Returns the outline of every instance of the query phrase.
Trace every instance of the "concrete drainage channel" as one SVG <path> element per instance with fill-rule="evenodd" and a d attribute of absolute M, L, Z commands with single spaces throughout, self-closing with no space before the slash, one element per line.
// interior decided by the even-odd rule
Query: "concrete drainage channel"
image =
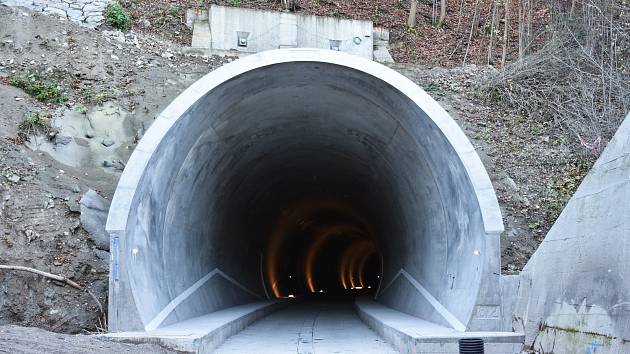
<path fill-rule="evenodd" d="M 503 227 L 494 189 L 475 150 L 457 125 L 433 99 L 403 76 L 372 61 L 334 51 L 310 49 L 289 49 L 264 52 L 238 60 L 206 75 L 181 94 L 154 122 L 127 163 L 113 199 L 107 224 L 111 239 L 109 323 L 111 336 L 139 341 L 160 341 L 183 351 L 210 352 L 226 338 L 283 304 L 276 299 L 331 294 L 337 296 L 368 295 L 377 301 L 356 303 L 363 320 L 403 352 L 422 349 L 426 343 L 451 342 L 471 331 L 497 331 L 503 329 L 498 239 Z M 406 337 L 422 336 L 425 340 L 400 340 L 396 324 L 415 319 L 428 332 L 404 333 Z M 497 333 L 474 334 L 511 343 L 493 352 L 512 352 L 523 336 Z M 443 344 L 440 352 L 451 352 L 452 345 Z"/>

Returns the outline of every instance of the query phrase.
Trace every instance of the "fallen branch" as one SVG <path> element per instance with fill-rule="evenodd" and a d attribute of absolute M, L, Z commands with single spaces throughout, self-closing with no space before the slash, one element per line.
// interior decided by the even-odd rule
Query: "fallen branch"
<path fill-rule="evenodd" d="M 16 270 L 30 272 L 36 274 L 41 275 L 48 278 L 62 282 L 69 285 L 74 288 L 81 290 L 85 289 L 75 282 L 67 278 L 62 276 L 49 273 L 39 270 L 32 268 L 20 266 L 0 265 L 0 269 L 12 270 Z"/>
<path fill-rule="evenodd" d="M 0 270 L 12 270 L 23 271 L 32 273 L 36 274 L 64 283 L 76 289 L 84 291 L 88 293 L 96 303 L 103 318 L 105 318 L 103 306 L 96 296 L 87 288 L 81 286 L 77 283 L 63 276 L 50 273 L 46 272 L 36 269 L 28 267 L 21 266 L 5 265 L 0 265 Z M 101 321 L 100 317 L 98 321 Z"/>

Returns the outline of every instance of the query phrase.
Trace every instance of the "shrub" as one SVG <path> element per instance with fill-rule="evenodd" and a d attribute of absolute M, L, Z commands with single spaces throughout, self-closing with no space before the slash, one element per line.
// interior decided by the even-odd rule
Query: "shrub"
<path fill-rule="evenodd" d="M 114 28 L 118 29 L 122 31 L 126 31 L 130 26 L 131 22 L 131 18 L 127 10 L 118 3 L 112 3 L 108 8 L 106 14 L 106 23 Z"/>
<path fill-rule="evenodd" d="M 58 83 L 44 80 L 39 75 L 35 75 L 28 77 L 23 77 L 16 75 L 9 75 L 8 80 L 10 85 L 23 89 L 24 91 L 38 100 L 45 102 L 50 101 L 61 104 L 65 102 L 69 99 L 64 93 L 63 89 Z"/>
<path fill-rule="evenodd" d="M 48 130 L 49 124 L 48 126 L 49 121 L 47 117 L 40 113 L 29 113 L 24 116 L 22 121 L 18 125 L 18 135 L 23 136 L 25 139 L 29 135 L 39 131 L 44 131 Z"/>

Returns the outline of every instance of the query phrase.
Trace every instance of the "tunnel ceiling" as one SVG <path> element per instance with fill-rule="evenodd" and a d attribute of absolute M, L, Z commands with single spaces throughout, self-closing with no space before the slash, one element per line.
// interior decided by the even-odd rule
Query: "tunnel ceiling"
<path fill-rule="evenodd" d="M 125 278 L 140 321 L 148 330 L 235 305 L 262 299 L 323 291 L 336 292 L 369 287 L 379 301 L 407 313 L 461 330 L 469 320 L 482 279 L 485 255 L 485 238 L 502 230 L 499 208 L 489 179 L 471 144 L 443 109 L 417 86 L 393 71 L 373 62 L 331 51 L 311 50 L 281 50 L 257 54 L 225 66 L 203 77 L 182 94 L 158 117 L 134 152 L 122 176 L 112 204 L 107 227 L 121 253 L 112 278 Z"/>

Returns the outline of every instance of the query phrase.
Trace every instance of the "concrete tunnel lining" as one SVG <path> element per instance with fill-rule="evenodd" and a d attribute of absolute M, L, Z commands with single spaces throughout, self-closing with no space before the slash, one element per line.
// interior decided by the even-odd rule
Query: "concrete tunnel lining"
<path fill-rule="evenodd" d="M 169 105 L 142 138 L 127 164 L 112 201 L 107 227 L 112 239 L 112 264 L 110 276 L 110 313 L 131 312 L 115 318 L 135 317 L 135 324 L 110 323 L 110 328 L 149 330 L 231 306 L 265 298 L 271 293 L 262 266 L 267 238 L 261 230 L 269 230 L 279 211 L 306 196 L 332 196 L 356 206 L 373 228 L 384 269 L 377 299 L 392 308 L 444 325 L 463 330 L 471 317 L 483 275 L 486 253 L 486 237 L 496 237 L 503 229 L 498 203 L 486 171 L 468 139 L 438 103 L 405 77 L 375 62 L 333 51 L 309 49 L 293 49 L 264 52 L 237 60 L 202 77 Z"/>

